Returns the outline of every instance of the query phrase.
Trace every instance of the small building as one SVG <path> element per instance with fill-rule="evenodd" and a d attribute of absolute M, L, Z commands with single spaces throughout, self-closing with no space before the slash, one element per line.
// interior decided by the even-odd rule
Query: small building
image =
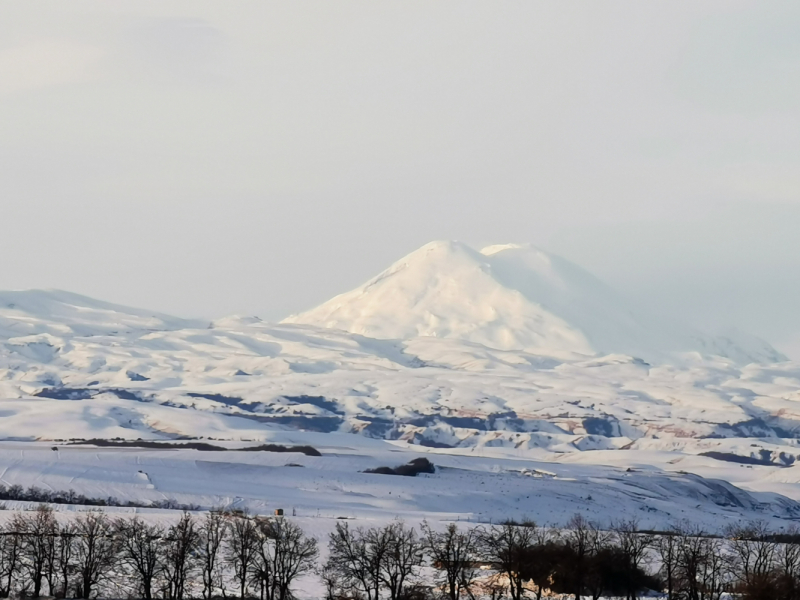
<path fill-rule="evenodd" d="M 274 511 L 275 516 L 283 516 L 284 514 L 284 510 L 281 508 L 279 508 Z"/>

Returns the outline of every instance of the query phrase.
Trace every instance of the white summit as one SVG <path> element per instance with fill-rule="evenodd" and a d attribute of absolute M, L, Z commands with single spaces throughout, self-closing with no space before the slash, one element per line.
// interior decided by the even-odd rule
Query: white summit
<path fill-rule="evenodd" d="M 699 352 L 706 355 L 720 355 L 743 362 L 781 360 L 782 356 L 761 340 L 748 340 L 745 345 L 727 338 L 713 338 L 693 331 L 689 327 L 663 322 L 629 306 L 622 297 L 594 276 L 571 262 L 530 245 L 511 244 L 490 246 L 478 251 L 458 241 L 436 241 L 413 252 L 358 288 L 340 295 L 309 311 L 288 318 L 283 322 L 339 329 L 373 338 L 402 339 L 429 337 L 456 339 L 503 350 L 520 350 L 553 356 L 584 355 L 619 353 L 655 360 L 676 352 Z"/>

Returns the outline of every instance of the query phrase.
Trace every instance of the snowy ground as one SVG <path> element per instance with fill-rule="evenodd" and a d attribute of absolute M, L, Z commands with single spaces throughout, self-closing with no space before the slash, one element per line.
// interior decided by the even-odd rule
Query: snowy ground
<path fill-rule="evenodd" d="M 616 460 L 617 466 L 586 465 L 576 461 L 549 462 L 527 458 L 505 451 L 477 451 L 427 450 L 406 444 L 371 440 L 358 435 L 290 433 L 271 435 L 273 441 L 289 444 L 311 444 L 323 454 L 319 457 L 290 453 L 111 448 L 24 442 L 0 443 L 0 483 L 60 491 L 73 490 L 90 497 L 114 497 L 145 502 L 166 499 L 208 508 L 219 506 L 247 509 L 260 514 L 271 514 L 278 507 L 302 517 L 371 519 L 402 518 L 410 522 L 454 520 L 488 523 L 510 518 L 531 517 L 541 523 L 560 525 L 578 512 L 606 526 L 613 519 L 637 518 L 644 527 L 661 528 L 688 519 L 714 530 L 733 520 L 764 518 L 779 529 L 800 516 L 800 503 L 771 493 L 749 493 L 713 477 L 733 479 L 740 469 L 736 466 L 715 471 L 711 465 L 696 465 L 708 478 L 652 467 L 654 460 Z M 406 477 L 363 473 L 367 468 L 401 465 L 418 456 L 427 456 L 437 467 L 435 474 Z M 744 467 L 742 480 L 755 477 L 751 469 Z M 233 448 L 248 444 L 227 444 Z"/>
<path fill-rule="evenodd" d="M 490 520 L 527 515 L 545 522 L 562 522 L 579 510 L 599 520 L 630 514 L 655 527 L 688 517 L 715 527 L 725 520 L 764 517 L 780 521 L 796 516 L 800 497 L 800 367 L 755 342 L 746 348 L 728 339 L 697 338 L 695 344 L 727 355 L 687 350 L 657 361 L 623 353 L 597 354 L 597 347 L 634 347 L 646 343 L 656 330 L 638 320 L 623 327 L 626 311 L 613 307 L 613 296 L 584 274 L 525 247 L 501 247 L 478 252 L 441 243 L 421 250 L 357 290 L 281 325 L 238 316 L 207 324 L 118 306 L 62 292 L 0 292 L 0 441 L 0 482 L 75 490 L 90 495 L 150 500 L 172 497 L 183 503 L 242 505 L 258 511 L 295 507 L 300 515 Z M 59 441 L 95 438 L 193 439 L 311 444 L 323 451 L 323 458 L 259 453 L 93 449 L 62 445 Z M 440 467 L 435 475 L 412 479 L 362 474 L 367 467 L 399 464 L 424 453 Z M 619 325 L 614 336 L 589 319 L 594 313 Z M 558 306 L 545 311 L 531 299 L 537 294 Z M 405 339 L 383 339 L 396 326 Z M 583 299 L 594 290 L 600 295 L 600 305 Z M 386 326 L 373 337 L 363 334 L 381 323 Z M 396 299 L 385 315 L 381 302 Z M 751 354 L 765 362 L 742 361 Z"/>

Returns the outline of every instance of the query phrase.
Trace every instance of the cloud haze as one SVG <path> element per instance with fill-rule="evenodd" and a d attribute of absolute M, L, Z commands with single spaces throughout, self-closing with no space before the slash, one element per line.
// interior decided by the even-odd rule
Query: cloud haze
<path fill-rule="evenodd" d="M 527 240 L 571 258 L 657 310 L 715 327 L 730 323 L 764 336 L 800 359 L 800 241 L 800 168 L 800 7 L 791 2 L 572 2 L 236 3 L 79 0 L 71 3 L 33 1 L 6 6 L 0 28 L 0 220 L 1 288 L 55 287 L 186 316 L 217 316 L 238 311 L 276 318 L 307 308 L 357 284 L 402 255 L 433 239 L 459 239 L 474 244 Z"/>

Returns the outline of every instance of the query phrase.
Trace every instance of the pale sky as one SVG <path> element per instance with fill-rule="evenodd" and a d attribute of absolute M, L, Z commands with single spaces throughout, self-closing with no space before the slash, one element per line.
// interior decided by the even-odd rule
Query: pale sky
<path fill-rule="evenodd" d="M 98 298 L 188 316 L 213 318 L 238 312 L 274 319 L 309 308 L 364 281 L 408 252 L 433 239 L 458 239 L 474 245 L 528 241 L 572 259 L 652 310 L 683 318 L 709 330 L 732 325 L 759 335 L 800 360 L 800 3 L 757 1 L 413 2 L 314 2 L 122 0 L 25 1 L 0 3 L 0 289 L 61 288 Z"/>

